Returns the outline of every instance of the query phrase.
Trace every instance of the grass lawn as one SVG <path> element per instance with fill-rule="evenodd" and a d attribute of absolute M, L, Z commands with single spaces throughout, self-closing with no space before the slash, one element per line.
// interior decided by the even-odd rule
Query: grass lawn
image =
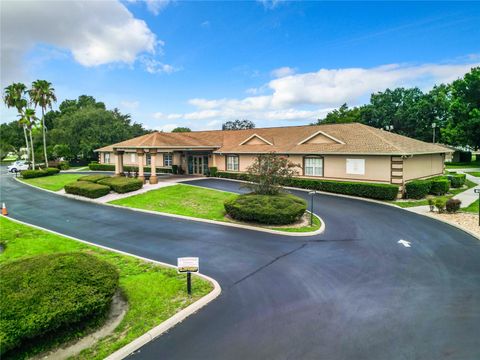
<path fill-rule="evenodd" d="M 462 211 L 471 213 L 478 214 L 479 212 L 479 200 L 476 200 L 475 202 L 471 204 L 467 207 L 461 209 Z"/>
<path fill-rule="evenodd" d="M 468 172 L 466 173 L 475 177 L 480 177 L 480 172 Z"/>
<path fill-rule="evenodd" d="M 112 264 L 118 269 L 120 276 L 119 282 L 121 290 L 128 302 L 129 306 L 125 317 L 112 334 L 102 339 L 90 348 L 83 351 L 72 359 L 102 359 L 138 337 L 211 291 L 214 287 L 208 282 L 194 275 L 192 285 L 193 295 L 189 297 L 186 293 L 186 276 L 178 274 L 176 270 L 159 266 L 128 256 L 119 254 L 88 245 L 54 234 L 17 223 L 1 217 L 0 222 L 0 242 L 5 248 L 4 252 L 0 253 L 0 266 L 10 261 L 35 255 L 77 251 L 90 253 Z M 30 348 L 23 348 L 15 353 L 12 358 L 19 359 L 24 359 L 44 350 L 58 345 L 58 338 L 49 341 L 37 342 Z M 85 329 L 76 329 L 75 334 L 69 338 L 77 338 L 85 334 Z"/>
<path fill-rule="evenodd" d="M 29 184 L 45 189 L 53 191 L 58 191 L 62 189 L 67 184 L 76 181 L 80 177 L 85 175 L 79 174 L 59 174 L 55 175 L 36 178 L 28 179 L 19 179 L 22 181 Z"/>
<path fill-rule="evenodd" d="M 441 196 L 437 196 L 434 198 L 442 198 L 446 200 L 454 196 L 475 186 L 477 184 L 467 179 L 465 183 L 466 186 L 467 184 L 467 188 L 450 188 L 449 193 L 445 195 Z M 410 207 L 428 205 L 428 200 L 424 199 L 420 199 L 422 200 L 402 201 L 393 201 L 389 202 L 392 203 L 398 206 L 403 208 Z"/>
<path fill-rule="evenodd" d="M 447 169 L 451 169 L 470 168 L 480 168 L 480 161 L 472 161 L 470 162 L 451 162 L 453 163 L 446 162 L 445 164 L 445 168 Z"/>
<path fill-rule="evenodd" d="M 135 208 L 200 218 L 225 222 L 232 222 L 225 218 L 224 201 L 237 194 L 217 190 L 209 189 L 193 186 L 180 184 L 166 187 L 125 198 L 111 201 L 112 204 Z M 305 232 L 318 230 L 321 224 L 318 218 L 313 227 L 308 226 L 299 228 L 279 228 L 271 227 L 272 229 L 289 232 Z"/>

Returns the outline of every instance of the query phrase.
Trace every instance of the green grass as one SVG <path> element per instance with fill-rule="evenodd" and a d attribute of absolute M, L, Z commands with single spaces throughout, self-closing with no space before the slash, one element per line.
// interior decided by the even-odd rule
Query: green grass
<path fill-rule="evenodd" d="M 466 173 L 475 177 L 480 177 L 480 172 L 468 172 Z"/>
<path fill-rule="evenodd" d="M 436 196 L 433 198 L 441 198 L 447 200 L 454 196 L 475 186 L 477 184 L 467 179 L 465 182 L 466 188 L 450 188 L 449 193 L 445 195 L 441 196 Z M 393 201 L 389 202 L 403 208 L 411 207 L 428 205 L 428 200 L 424 199 L 420 199 L 422 200 L 402 201 Z"/>
<path fill-rule="evenodd" d="M 321 222 L 318 217 L 314 216 L 313 219 L 313 226 L 307 226 L 299 228 L 293 228 L 295 227 L 289 228 L 284 227 L 282 228 L 271 228 L 274 230 L 289 232 L 308 232 L 315 231 L 319 229 L 321 225 Z"/>
<path fill-rule="evenodd" d="M 453 163 L 446 162 L 445 165 L 446 169 L 452 169 L 471 168 L 480 168 L 480 161 L 473 161 L 469 162 L 451 162 Z"/>
<path fill-rule="evenodd" d="M 477 200 L 471 204 L 467 207 L 461 209 L 462 211 L 471 213 L 478 214 L 479 212 L 479 200 Z"/>
<path fill-rule="evenodd" d="M 128 310 L 123 320 L 113 333 L 97 342 L 94 346 L 83 351 L 72 359 L 102 359 L 130 342 L 208 293 L 212 290 L 212 284 L 198 277 L 193 276 L 192 287 L 193 295 L 189 297 L 186 293 L 185 275 L 177 274 L 176 270 L 159 266 L 128 256 L 105 250 L 57 235 L 13 222 L 1 216 L 0 221 L 0 242 L 5 248 L 4 252 L 0 254 L 0 266 L 10 261 L 40 254 L 48 254 L 78 251 L 92 254 L 112 264 L 118 269 L 120 276 L 120 287 L 129 304 Z M 50 340 L 46 342 L 36 342 L 32 348 L 19 350 L 13 355 L 15 359 L 24 359 L 44 350 L 53 345 L 58 345 L 58 341 Z M 73 334 L 74 338 L 82 336 L 84 332 L 79 331 Z M 68 336 L 61 339 L 68 340 Z"/>
<path fill-rule="evenodd" d="M 58 191 L 62 189 L 67 184 L 76 181 L 80 177 L 84 175 L 78 174 L 59 174 L 55 175 L 43 177 L 28 179 L 19 179 L 22 181 L 29 184 L 45 189 L 53 191 Z"/>
<path fill-rule="evenodd" d="M 111 201 L 111 204 L 134 208 L 161 212 L 192 217 L 212 220 L 224 222 L 232 222 L 225 217 L 224 201 L 237 194 L 217 190 L 201 188 L 199 187 L 180 184 L 149 191 L 145 193 Z M 279 231 L 294 232 L 305 232 L 318 230 L 320 226 L 320 220 L 312 227 L 309 226 L 300 228 L 280 228 L 268 227 Z"/>

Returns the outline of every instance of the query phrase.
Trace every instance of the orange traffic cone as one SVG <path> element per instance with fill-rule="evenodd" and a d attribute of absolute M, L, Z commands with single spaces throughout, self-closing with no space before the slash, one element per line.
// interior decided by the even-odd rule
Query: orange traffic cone
<path fill-rule="evenodd" d="M 8 213 L 5 203 L 2 203 L 2 214 L 3 216 L 7 216 L 8 214 Z"/>

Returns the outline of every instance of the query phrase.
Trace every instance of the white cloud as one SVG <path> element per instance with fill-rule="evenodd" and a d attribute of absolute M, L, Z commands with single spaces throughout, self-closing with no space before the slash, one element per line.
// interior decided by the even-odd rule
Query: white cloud
<path fill-rule="evenodd" d="M 271 75 L 276 78 L 280 78 L 292 75 L 295 73 L 295 69 L 290 67 L 281 67 L 276 69 L 275 68 L 272 72 L 271 70 Z"/>
<path fill-rule="evenodd" d="M 93 1 L 81 1 L 77 0 L 48 2 L 29 0 L 25 1 L 1 1 L 1 31 L 2 35 L 1 52 L 2 61 L 1 65 L 2 77 L 13 79 L 22 74 L 22 70 L 25 66 L 20 59 L 37 44 L 46 44 L 57 49 L 69 52 L 78 63 L 84 66 L 89 67 L 112 63 L 120 63 L 133 64 L 139 54 L 148 53 L 154 55 L 162 44 L 144 21 L 134 17 L 123 4 L 116 0 Z"/>
<path fill-rule="evenodd" d="M 169 0 L 145 0 L 146 4 L 148 10 L 155 15 L 157 15 L 168 6 L 171 1 Z"/>
<path fill-rule="evenodd" d="M 164 73 L 169 74 L 181 70 L 169 64 L 166 64 L 151 57 L 143 57 L 139 60 L 143 63 L 146 71 L 152 74 Z"/>
<path fill-rule="evenodd" d="M 171 124 L 166 124 L 159 126 L 155 127 L 154 130 L 166 132 L 170 132 L 174 129 L 180 126 L 182 126 L 181 125 L 173 123 L 169 123 Z"/>
<path fill-rule="evenodd" d="M 285 0 L 256 0 L 263 5 L 265 9 L 273 9 L 277 7 L 280 3 L 285 2 Z"/>
<path fill-rule="evenodd" d="M 174 115 L 175 119 L 182 119 L 196 122 L 201 127 L 207 120 L 222 122 L 238 118 L 245 118 L 255 121 L 269 121 L 273 123 L 286 122 L 297 122 L 308 123 L 324 117 L 327 113 L 345 102 L 351 105 L 358 104 L 367 99 L 372 92 L 383 91 L 387 88 L 417 86 L 426 89 L 430 88 L 435 84 L 450 82 L 462 76 L 479 63 L 467 64 L 445 64 L 403 65 L 393 64 L 368 68 L 321 69 L 316 72 L 290 75 L 272 80 L 258 89 L 268 89 L 270 94 L 265 94 L 238 99 L 230 98 L 211 99 L 195 98 L 189 100 L 188 104 L 194 107 L 193 111 L 180 114 L 162 114 L 162 120 Z M 250 89 L 249 93 L 255 95 L 259 91 Z"/>

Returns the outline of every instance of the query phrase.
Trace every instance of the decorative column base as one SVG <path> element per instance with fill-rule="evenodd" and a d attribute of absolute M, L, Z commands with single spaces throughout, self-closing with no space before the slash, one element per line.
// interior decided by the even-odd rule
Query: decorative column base
<path fill-rule="evenodd" d="M 145 182 L 145 177 L 143 176 L 138 176 L 137 178 L 143 181 L 144 184 Z"/>
<path fill-rule="evenodd" d="M 158 177 L 156 176 L 150 176 L 149 181 L 150 184 L 157 184 L 158 182 Z"/>

